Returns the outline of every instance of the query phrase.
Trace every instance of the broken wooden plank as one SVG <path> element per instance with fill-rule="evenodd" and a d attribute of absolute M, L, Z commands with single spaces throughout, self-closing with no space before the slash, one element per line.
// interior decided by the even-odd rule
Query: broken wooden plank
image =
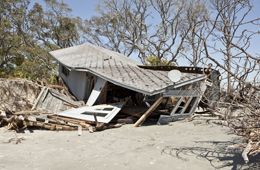
<path fill-rule="evenodd" d="M 33 110 L 37 107 L 37 106 L 39 102 L 42 97 L 42 96 L 47 94 L 48 88 L 47 87 L 43 87 L 41 90 L 41 91 L 34 103 L 32 108 L 30 109 Z"/>
<path fill-rule="evenodd" d="M 170 97 L 174 96 L 174 97 L 189 96 L 198 96 L 200 95 L 200 91 L 194 90 L 195 89 L 191 90 L 190 90 L 186 89 L 188 90 L 168 90 L 164 93 L 163 94 L 164 97 Z"/>
<path fill-rule="evenodd" d="M 100 95 L 100 94 L 105 86 L 106 85 L 106 81 L 105 80 L 98 77 L 96 81 L 95 85 L 90 95 L 86 104 L 88 106 L 93 106 Z"/>
<path fill-rule="evenodd" d="M 138 127 L 138 126 L 142 125 L 143 122 L 149 117 L 152 112 L 153 111 L 160 105 L 163 100 L 163 97 L 159 97 L 153 104 L 140 118 L 134 125 L 134 127 Z"/>
<path fill-rule="evenodd" d="M 188 101 L 186 102 L 184 108 L 182 109 L 180 114 L 184 114 L 186 110 L 190 104 L 193 98 L 194 97 L 189 97 Z"/>
<path fill-rule="evenodd" d="M 78 107 L 83 105 L 83 103 L 79 101 L 75 101 L 71 99 L 72 98 L 63 94 L 58 91 L 54 90 L 55 89 L 44 88 L 41 92 L 41 93 L 38 97 L 33 107 L 32 106 L 32 110 L 38 110 L 45 111 L 51 113 L 62 112 L 60 111 L 69 110 L 67 109 Z"/>
<path fill-rule="evenodd" d="M 74 125 L 75 126 L 67 125 L 63 125 L 57 124 L 41 122 L 38 121 L 34 122 L 26 120 L 25 119 L 24 124 L 27 127 L 36 127 L 45 129 L 50 130 L 77 130 L 78 127 Z"/>
<path fill-rule="evenodd" d="M 194 112 L 199 103 L 200 99 L 200 97 L 196 97 L 196 98 L 191 109 L 190 110 L 189 114 L 195 113 Z"/>
<path fill-rule="evenodd" d="M 66 121 L 64 122 L 75 124 L 80 125 L 85 128 L 90 128 L 88 127 L 92 125 L 89 124 L 95 124 L 92 122 L 87 122 L 82 120 L 71 118 L 61 116 L 55 115 L 48 115 L 47 117 L 52 119 L 53 120 L 57 120 Z"/>
<path fill-rule="evenodd" d="M 78 130 L 78 134 L 81 135 L 82 135 L 82 130 L 89 130 L 89 129 L 91 125 L 86 123 L 81 123 L 83 122 L 75 120 L 73 121 L 67 121 L 58 119 L 43 117 L 38 117 L 30 116 L 26 118 L 25 118 L 23 122 L 23 124 L 27 127 L 35 127 L 42 128 L 50 130 Z"/>
<path fill-rule="evenodd" d="M 44 114 L 46 113 L 38 110 L 23 110 L 25 111 L 21 111 L 12 113 L 14 115 L 37 115 Z"/>
<path fill-rule="evenodd" d="M 181 96 L 175 106 L 171 112 L 171 115 L 175 114 L 175 113 L 179 107 L 182 102 L 184 98 L 182 95 L 182 98 Z"/>

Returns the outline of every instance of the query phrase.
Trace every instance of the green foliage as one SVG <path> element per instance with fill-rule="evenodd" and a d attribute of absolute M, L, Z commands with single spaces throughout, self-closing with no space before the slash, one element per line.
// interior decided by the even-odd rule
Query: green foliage
<path fill-rule="evenodd" d="M 155 66 L 176 66 L 176 63 L 174 62 L 170 62 L 166 59 L 162 58 L 160 59 L 159 57 L 152 55 L 148 56 L 146 59 L 146 63 L 145 63 L 146 65 Z"/>
<path fill-rule="evenodd" d="M 39 3 L 30 4 L 29 0 L 3 0 L 0 4 L 0 77 L 19 77 L 33 80 L 40 79 L 44 79 L 53 82 L 57 80 L 54 77 L 55 63 L 48 53 L 49 51 L 57 49 L 71 46 L 77 42 L 79 38 L 78 32 L 76 26 L 76 21 L 74 18 L 68 17 L 70 10 L 66 4 L 53 0 L 45 0 L 47 8 L 43 8 Z"/>

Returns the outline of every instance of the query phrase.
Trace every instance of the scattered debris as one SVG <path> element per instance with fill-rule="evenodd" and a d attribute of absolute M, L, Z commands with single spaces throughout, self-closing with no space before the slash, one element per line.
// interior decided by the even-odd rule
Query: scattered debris
<path fill-rule="evenodd" d="M 0 93 L 2 102 L 0 106 L 0 127 L 5 126 L 9 129 L 19 132 L 29 128 L 35 128 L 51 130 L 77 130 L 80 137 L 83 130 L 88 130 L 90 133 L 103 130 L 110 128 L 117 128 L 122 126 L 122 124 L 131 123 L 136 127 L 140 126 L 149 119 L 158 121 L 158 124 L 166 124 L 179 118 L 184 118 L 192 114 L 202 99 L 202 95 L 206 92 L 211 94 L 219 91 L 209 90 L 213 87 L 219 85 L 216 80 L 219 75 L 217 71 L 209 69 L 190 67 L 180 67 L 170 66 L 165 68 L 159 67 L 148 67 L 140 66 L 135 62 L 118 53 L 100 47 L 84 44 L 77 46 L 63 49 L 51 52 L 49 53 L 59 62 L 59 75 L 61 79 L 61 85 L 38 84 L 33 82 L 21 79 L 0 79 L 0 86 L 1 88 Z M 73 56 L 78 59 L 72 60 Z"/>
<path fill-rule="evenodd" d="M 196 118 L 191 116 L 198 106 L 204 108 L 210 108 L 211 113 L 219 117 L 239 135 L 246 137 L 249 141 L 243 153 L 243 157 L 246 163 L 249 161 L 248 155 L 253 155 L 260 152 L 260 130 L 259 87 L 249 86 L 243 89 L 243 92 L 238 92 L 239 95 L 233 97 L 233 101 L 226 106 L 219 106 L 220 90 L 219 72 L 210 68 L 165 66 L 142 66 L 138 65 L 133 61 L 115 52 L 91 45 L 82 45 L 54 51 L 50 53 L 59 63 L 59 75 L 63 85 L 55 85 L 39 84 L 23 79 L 0 79 L 0 94 L 1 98 L 0 109 L 0 127 L 4 126 L 8 129 L 18 132 L 30 128 L 35 128 L 51 130 L 77 130 L 80 137 L 84 129 L 91 133 L 111 128 L 116 128 L 120 127 L 124 124 L 134 124 L 134 127 L 138 127 L 148 120 L 155 120 L 161 125 L 187 117 Z M 15 141 L 18 143 L 25 139 L 10 139 L 10 142 Z M 233 104 L 235 100 L 241 100 L 235 104 Z M 74 56 L 75 60 L 71 60 Z"/>
<path fill-rule="evenodd" d="M 224 97 L 220 99 L 217 103 L 216 109 L 212 110 L 210 114 L 219 117 L 216 123 L 221 125 L 230 127 L 237 135 L 244 137 L 245 141 L 246 142 L 236 147 L 240 149 L 243 149 L 242 156 L 245 162 L 246 163 L 250 162 L 250 157 L 257 156 L 255 155 L 260 154 L 260 86 L 251 86 L 251 88 L 243 89 L 243 91 L 237 95 L 231 96 L 232 100 L 225 101 Z"/>
<path fill-rule="evenodd" d="M 207 99 L 218 100 L 219 95 L 219 72 L 210 68 L 184 67 L 169 66 L 165 67 L 157 66 L 159 67 L 140 66 L 134 61 L 118 53 L 96 46 L 89 44 L 84 44 L 76 46 L 57 50 L 49 53 L 57 60 L 59 67 L 59 75 L 70 91 L 78 100 L 83 100 L 86 104 L 86 106 L 57 113 L 60 115 L 93 121 L 96 117 L 98 122 L 109 123 L 117 113 L 111 113 L 101 110 L 98 112 L 93 109 L 99 105 L 125 102 L 124 107 L 132 108 L 147 108 L 139 114 L 141 115 L 135 115 L 138 120 L 134 126 L 139 126 L 150 116 L 160 117 L 158 124 L 163 124 L 179 119 L 189 116 L 193 113 L 200 102 L 204 93 L 208 94 Z M 133 110 L 127 113 L 135 114 Z M 207 104 L 213 105 L 211 102 Z M 175 103 L 176 99 L 179 102 Z"/>
<path fill-rule="evenodd" d="M 0 82 L 1 89 L 0 93 L 3 97 L 1 105 L 0 126 L 5 126 L 9 129 L 19 131 L 29 128 L 39 128 L 51 130 L 78 130 L 78 134 L 81 135 L 83 129 L 92 132 L 119 127 L 123 124 L 128 123 L 134 123 L 135 127 L 141 126 L 147 120 L 157 120 L 159 124 L 166 124 L 172 121 L 190 116 L 193 113 L 200 102 L 204 93 L 210 94 L 220 92 L 212 89 L 219 86 L 217 79 L 219 75 L 217 71 L 205 68 L 185 67 L 177 67 L 173 66 L 165 67 L 156 67 L 140 66 L 135 62 L 118 53 L 99 47 L 87 44 L 77 46 L 58 50 L 49 53 L 59 62 L 59 75 L 61 79 L 62 85 L 37 84 L 29 81 L 20 79 L 12 80 L 6 80 L 2 79 Z M 75 60 L 71 60 L 74 56 Z"/>
<path fill-rule="evenodd" d="M 73 98 L 68 95 L 63 94 L 56 90 L 48 87 L 43 87 L 34 104 L 31 110 L 39 110 L 48 112 L 52 113 L 56 113 L 67 110 L 72 108 L 76 108 L 80 107 L 84 105 L 84 102 L 82 101 L 77 101 L 73 100 Z"/>
<path fill-rule="evenodd" d="M 0 106 L 0 110 L 5 111 L 16 112 L 26 110 L 30 110 L 32 107 L 35 100 L 39 94 L 41 90 L 41 85 L 39 85 L 30 81 L 23 79 L 8 79 L 0 78 L 0 102 L 1 100 Z"/>

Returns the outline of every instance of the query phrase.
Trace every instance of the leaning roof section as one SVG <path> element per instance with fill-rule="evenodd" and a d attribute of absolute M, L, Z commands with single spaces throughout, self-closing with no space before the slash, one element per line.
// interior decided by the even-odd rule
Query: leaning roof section
<path fill-rule="evenodd" d="M 95 46 L 91 44 L 81 44 L 83 45 L 79 45 L 72 47 L 66 48 L 53 51 L 50 52 L 51 55 L 63 64 L 69 67 L 74 68 L 80 68 L 97 67 L 101 67 L 112 66 L 116 63 L 110 61 L 112 61 L 121 62 L 125 64 L 132 65 L 137 65 L 137 62 L 136 62 L 121 54 L 104 48 L 103 47 Z"/>
<path fill-rule="evenodd" d="M 166 87 L 173 85 L 173 82 L 171 82 L 167 75 L 169 71 L 162 71 L 146 69 L 138 67 L 136 62 L 123 55 L 119 53 L 108 50 L 107 49 L 89 44 L 84 44 L 76 46 L 58 50 L 50 52 L 50 53 L 57 61 L 66 66 L 72 69 L 79 71 L 84 71 L 89 72 L 110 82 L 117 85 L 148 95 L 152 95 L 160 93 L 164 91 Z M 201 74 L 187 73 L 183 73 L 181 80 L 175 83 L 175 85 L 179 85 L 190 81 L 194 81 L 205 78 L 205 76 Z"/>

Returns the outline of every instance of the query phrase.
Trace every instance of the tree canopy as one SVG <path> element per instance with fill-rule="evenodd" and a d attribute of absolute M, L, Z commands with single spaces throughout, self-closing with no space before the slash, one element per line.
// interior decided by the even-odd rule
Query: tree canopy
<path fill-rule="evenodd" d="M 0 77 L 24 77 L 30 79 L 43 79 L 52 80 L 55 70 L 55 63 L 47 52 L 60 48 L 64 48 L 87 42 L 119 52 L 129 56 L 138 58 L 143 64 L 154 65 L 175 65 L 184 59 L 188 65 L 195 66 L 204 66 L 210 64 L 215 68 L 220 70 L 223 77 L 226 80 L 229 94 L 233 90 L 244 88 L 242 82 L 251 81 L 259 84 L 260 65 L 259 54 L 250 52 L 249 50 L 253 38 L 259 35 L 259 18 L 251 18 L 249 17 L 253 7 L 252 0 L 213 0 L 209 1 L 201 0 L 101 0 L 98 6 L 96 15 L 88 19 L 71 16 L 71 10 L 67 4 L 57 0 L 45 0 L 44 8 L 41 4 L 31 2 L 28 0 L 3 0 L 0 6 Z"/>
<path fill-rule="evenodd" d="M 53 0 L 45 0 L 47 7 L 45 10 L 39 3 L 34 3 L 30 9 L 30 1 L 26 0 L 4 0 L 0 5 L 0 73 L 1 77 L 22 77 L 30 79 L 37 79 L 37 78 L 50 80 L 54 71 L 54 62 L 51 58 L 48 53 L 51 50 L 72 46 L 79 38 L 78 32 L 76 28 L 76 19 L 69 17 L 70 8 L 66 4 Z"/>

